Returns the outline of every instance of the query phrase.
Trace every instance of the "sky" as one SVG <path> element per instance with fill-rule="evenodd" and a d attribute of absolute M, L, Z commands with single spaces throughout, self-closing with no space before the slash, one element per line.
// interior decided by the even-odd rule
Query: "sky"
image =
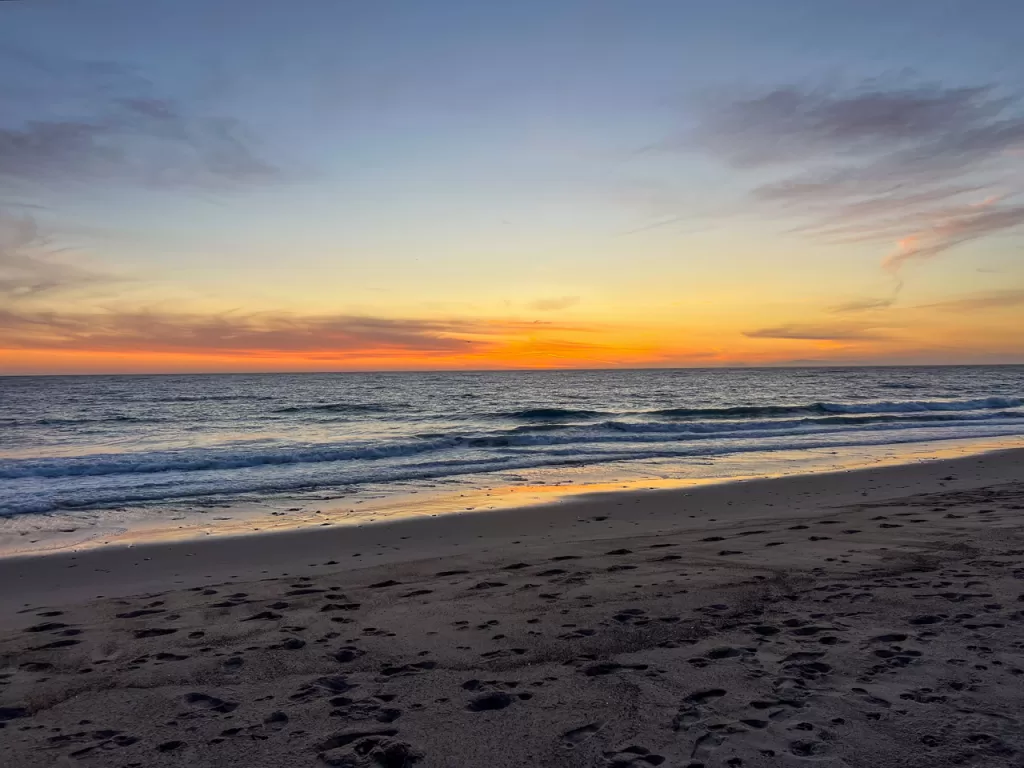
<path fill-rule="evenodd" d="M 0 374 L 1024 363 L 1024 47 L 1024 4 L 1016 0 L 642 0 L 394 1 L 146 0 L 2 0 L 0 12 Z"/>

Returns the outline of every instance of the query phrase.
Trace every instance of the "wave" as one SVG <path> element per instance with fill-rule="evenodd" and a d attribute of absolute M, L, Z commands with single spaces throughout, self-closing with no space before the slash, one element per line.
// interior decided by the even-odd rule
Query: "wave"
<path fill-rule="evenodd" d="M 11 479 L 192 472 L 247 469 L 264 466 L 389 459 L 456 449 L 565 447 L 576 449 L 583 445 L 699 440 L 717 437 L 746 437 L 750 439 L 787 435 L 850 431 L 842 427 L 856 427 L 863 431 L 901 430 L 934 426 L 954 426 L 985 422 L 996 424 L 1020 423 L 1024 412 L 996 411 L 990 413 L 847 416 L 754 421 L 662 422 L 611 421 L 575 425 L 555 424 L 478 433 L 427 433 L 412 441 L 385 443 L 328 443 L 245 448 L 212 448 L 206 449 L 10 460 L 0 461 L 0 478 Z"/>
<path fill-rule="evenodd" d="M 289 406 L 275 409 L 273 413 L 292 413 L 315 412 L 342 413 L 355 415 L 373 413 L 384 413 L 401 410 L 402 406 L 377 404 L 351 403 L 327 403 L 325 404 L 316 404 Z"/>
<path fill-rule="evenodd" d="M 989 397 L 980 399 L 962 400 L 890 401 L 862 403 L 840 403 L 820 402 L 796 405 L 738 406 L 719 408 L 673 408 L 645 412 L 651 415 L 666 416 L 680 418 L 733 418 L 825 414 L 908 413 L 930 411 L 963 411 L 1012 408 L 1019 407 L 1024 403 L 1020 398 L 1000 397 Z"/>
<path fill-rule="evenodd" d="M 1002 419 L 1024 419 L 1024 412 L 1014 411 L 996 411 L 991 413 L 969 414 L 946 414 L 924 413 L 909 416 L 889 414 L 812 417 L 796 419 L 776 419 L 763 421 L 671 422 L 634 422 L 612 421 L 603 422 L 598 426 L 623 432 L 673 432 L 681 434 L 720 433 L 727 432 L 755 432 L 763 430 L 797 429 L 828 426 L 851 427 L 870 425 L 881 425 L 896 428 L 911 428 L 931 425 L 935 423 L 966 423 Z"/>
<path fill-rule="evenodd" d="M 882 383 L 876 386 L 883 389 L 910 390 L 915 390 L 926 389 L 928 386 L 918 384 L 902 382 L 891 382 L 887 383 Z"/>
<path fill-rule="evenodd" d="M 489 455 L 482 458 L 454 458 L 401 466 L 383 467 L 377 471 L 351 475 L 341 479 L 330 476 L 268 477 L 260 475 L 216 476 L 182 483 L 177 477 L 160 482 L 126 484 L 120 487 L 86 487 L 47 491 L 35 496 L 20 493 L 7 500 L 0 498 L 0 517 L 27 513 L 45 513 L 63 509 L 87 509 L 205 497 L 236 496 L 248 493 L 285 493 L 306 489 L 429 479 L 543 467 L 574 466 L 611 462 L 676 458 L 708 458 L 731 454 L 764 451 L 806 450 L 877 445 L 889 445 L 963 438 L 963 433 L 920 436 L 909 434 L 894 436 L 859 433 L 848 434 L 784 436 L 760 442 L 739 441 L 647 447 L 643 450 L 561 454 L 557 453 L 532 453 Z M 1016 426 L 1012 431 L 998 428 L 988 429 L 984 437 L 1018 434 Z"/>
<path fill-rule="evenodd" d="M 881 402 L 860 404 L 844 404 L 824 403 L 820 404 L 826 412 L 854 414 L 863 413 L 904 413 L 928 411 L 965 411 L 995 409 L 1016 408 L 1024 404 L 1024 400 L 1017 398 L 992 396 L 978 399 Z"/>
<path fill-rule="evenodd" d="M 266 395 L 238 394 L 224 394 L 222 395 L 212 394 L 210 395 L 186 396 L 175 396 L 163 398 L 157 398 L 152 402 L 162 402 L 166 403 L 183 402 L 236 401 L 253 401 L 274 399 L 270 396 Z"/>
<path fill-rule="evenodd" d="M 654 410 L 643 412 L 648 415 L 682 418 L 715 418 L 732 419 L 748 417 L 762 417 L 810 414 L 817 412 L 816 407 L 822 404 L 778 406 L 737 406 L 718 408 L 671 408 Z"/>
<path fill-rule="evenodd" d="M 555 431 L 576 428 L 582 425 L 569 423 L 547 422 L 521 425 L 512 428 L 511 432 L 540 432 Z"/>
<path fill-rule="evenodd" d="M 283 447 L 269 450 L 235 451 L 223 449 L 211 449 L 205 452 L 171 451 L 140 454 L 107 454 L 59 459 L 23 459 L 0 462 L 0 478 L 14 479 L 35 477 L 42 478 L 157 473 L 176 471 L 192 472 L 210 470 L 240 469 L 270 465 L 317 463 L 358 459 L 374 459 L 413 454 L 436 450 L 458 444 L 450 438 L 441 440 L 377 445 L 338 446 L 331 444 L 295 448 Z"/>
<path fill-rule="evenodd" d="M 899 431 L 918 428 L 968 426 L 979 422 L 998 425 L 1019 423 L 1024 417 L 1024 412 L 1000 411 L 986 414 L 966 414 L 962 415 L 932 414 L 909 416 L 832 417 L 758 421 L 668 422 L 606 421 L 592 424 L 554 425 L 555 429 L 517 427 L 512 429 L 480 435 L 451 437 L 455 445 L 473 447 L 534 447 L 555 445 L 576 446 L 598 443 L 608 443 L 697 440 L 717 437 L 757 439 L 785 435 L 802 435 L 864 431 Z M 842 427 L 860 427 L 860 430 L 843 430 Z"/>
<path fill-rule="evenodd" d="M 515 411 L 498 413 L 493 415 L 502 418 L 521 419 L 552 420 L 578 418 L 589 418 L 608 414 L 606 412 L 582 409 L 569 409 L 549 407 L 541 407 Z"/>
<path fill-rule="evenodd" d="M 152 417 L 137 417 L 122 415 L 114 415 L 105 417 L 89 418 L 46 418 L 21 420 L 17 419 L 0 419 L 0 427 L 51 426 L 77 426 L 91 424 L 117 423 L 145 424 L 166 422 L 168 419 Z"/>

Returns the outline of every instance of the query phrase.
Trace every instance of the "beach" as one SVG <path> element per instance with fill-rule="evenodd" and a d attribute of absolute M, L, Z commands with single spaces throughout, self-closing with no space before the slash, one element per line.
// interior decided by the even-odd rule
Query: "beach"
<path fill-rule="evenodd" d="M 1024 2 L 524 2 L 0 1 L 0 661 L 0 768 L 1024 768 L 1024 108 L 1020 80 Z"/>
<path fill-rule="evenodd" d="M 744 766 L 1013 765 L 1020 759 L 1024 625 L 1019 515 L 1024 507 L 1023 450 L 1008 450 L 955 459 L 684 488 L 584 495 L 548 505 L 364 524 L 92 549 L 0 559 L 0 725 L 8 765 L 201 766 L 226 764 L 372 766 Z"/>

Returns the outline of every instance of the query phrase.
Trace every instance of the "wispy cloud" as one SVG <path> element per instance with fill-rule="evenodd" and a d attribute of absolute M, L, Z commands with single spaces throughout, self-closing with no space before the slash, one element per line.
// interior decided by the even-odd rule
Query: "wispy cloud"
<path fill-rule="evenodd" d="M 164 93 L 156 84 L 132 68 L 113 62 L 72 60 L 7 50 L 0 54 L 0 242 L 0 299 L 38 304 L 55 294 L 115 281 L 114 276 L 83 265 L 75 254 L 58 245 L 58 236 L 67 229 L 57 194 L 72 190 L 79 194 L 92 194 L 96 187 L 109 182 L 136 186 L 217 192 L 281 180 L 284 172 L 262 157 L 244 126 L 231 117 L 202 109 L 198 103 Z"/>
<path fill-rule="evenodd" d="M 752 167 L 804 161 L 823 156 L 830 159 L 839 148 L 848 156 L 876 157 L 882 152 L 910 164 L 919 163 L 922 172 L 964 163 L 976 156 L 1004 149 L 1021 138 L 1019 122 L 1003 124 L 1010 100 L 994 96 L 994 87 L 948 88 L 936 85 L 904 86 L 871 80 L 856 87 L 829 86 L 813 88 L 792 85 L 776 88 L 768 92 L 713 105 L 696 133 L 699 140 L 739 167 Z M 946 150 L 941 157 L 927 158 L 919 150 L 923 141 Z M 852 175 L 865 179 L 871 174 L 861 173 Z"/>
<path fill-rule="evenodd" d="M 903 288 L 903 281 L 898 279 L 888 297 L 871 297 L 852 300 L 835 305 L 829 308 L 829 312 L 841 314 L 846 313 L 864 312 L 889 308 L 895 304 Z"/>
<path fill-rule="evenodd" d="M 973 204 L 966 205 L 954 212 L 947 212 L 926 227 L 900 240 L 895 251 L 886 256 L 882 263 L 884 269 L 894 274 L 898 273 L 903 264 L 910 260 L 929 259 L 960 244 L 993 234 L 1018 228 L 1024 223 L 1024 205 L 1002 205 L 996 197 Z"/>
<path fill-rule="evenodd" d="M 300 354 L 306 357 L 391 356 L 399 353 L 438 354 L 442 355 L 480 353 L 513 340 L 589 331 L 586 326 L 508 320 L 388 318 L 350 315 L 300 315 L 276 312 L 250 313 L 180 313 L 152 310 L 70 313 L 53 311 L 0 309 L 0 349 L 43 349 L 114 352 L 177 353 L 200 355 L 258 356 Z M 563 342 L 600 349 L 600 344 Z"/>
<path fill-rule="evenodd" d="M 763 94 L 706 103 L 690 140 L 735 168 L 756 173 L 759 182 L 749 190 L 751 201 L 794 220 L 794 231 L 836 242 L 865 241 L 898 243 L 882 263 L 886 270 L 897 274 L 908 261 L 929 259 L 957 246 L 995 234 L 1018 230 L 1024 223 L 1024 205 L 1017 200 L 1024 190 L 1024 114 L 1020 101 L 1000 94 L 995 86 L 950 87 L 870 80 L 855 87 L 780 87 Z"/>
<path fill-rule="evenodd" d="M 831 307 L 828 310 L 834 313 L 846 313 L 866 311 L 877 309 L 883 309 L 892 306 L 896 299 L 895 295 L 887 298 L 868 298 L 848 301 Z"/>
<path fill-rule="evenodd" d="M 748 338 L 823 341 L 875 341 L 890 338 L 888 334 L 873 326 L 851 323 L 835 324 L 793 323 L 774 327 L 746 331 L 742 334 Z"/>
<path fill-rule="evenodd" d="M 0 211 L 0 297 L 11 301 L 30 298 L 59 291 L 74 289 L 110 281 L 112 277 L 61 259 L 62 253 L 41 230 L 34 218 L 26 214 L 18 216 Z"/>
<path fill-rule="evenodd" d="M 1019 307 L 1024 308 L 1024 289 L 1006 289 L 1008 290 L 993 291 L 919 306 L 919 308 L 930 309 L 953 312 L 971 312 L 1012 307 Z"/>
<path fill-rule="evenodd" d="M 9 189 L 14 185 L 27 187 L 113 179 L 154 186 L 176 186 L 216 188 L 228 185 L 263 183 L 279 178 L 281 171 L 259 153 L 245 126 L 232 117 L 204 112 L 198 106 L 162 93 L 155 83 L 130 68 L 110 62 L 45 61 L 31 55 L 7 53 L 1 61 L 0 89 L 4 99 L 4 113 L 0 121 L 0 183 Z"/>
<path fill-rule="evenodd" d="M 555 311 L 567 309 L 578 304 L 581 299 L 577 296 L 565 296 L 551 298 L 539 299 L 529 303 L 527 308 L 539 311 Z"/>

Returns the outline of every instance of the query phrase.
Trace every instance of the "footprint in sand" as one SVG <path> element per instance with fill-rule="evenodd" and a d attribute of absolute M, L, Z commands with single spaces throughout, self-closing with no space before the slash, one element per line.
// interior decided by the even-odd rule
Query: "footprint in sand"
<path fill-rule="evenodd" d="M 600 731 L 603 726 L 603 722 L 594 722 L 568 731 L 562 734 L 562 739 L 570 745 L 575 745 L 587 740 Z"/>
<path fill-rule="evenodd" d="M 643 664 L 638 664 L 626 665 L 613 662 L 599 662 L 588 666 L 582 669 L 582 673 L 586 676 L 591 677 L 608 675 L 614 672 L 622 670 L 636 670 L 641 671 L 649 669 L 649 665 Z"/>
<path fill-rule="evenodd" d="M 306 646 L 306 642 L 298 638 L 288 638 L 279 643 L 268 646 L 268 650 L 299 650 Z"/>
<path fill-rule="evenodd" d="M 630 745 L 616 752 L 607 752 L 603 754 L 606 759 L 605 765 L 609 768 L 625 768 L 629 766 L 639 766 L 646 765 L 657 766 L 662 764 L 667 760 L 663 756 L 652 753 L 649 749 L 638 745 Z"/>
<path fill-rule="evenodd" d="M 116 614 L 116 618 L 124 619 L 128 619 L 141 617 L 151 615 L 161 614 L 167 612 L 163 609 L 140 609 L 122 613 Z"/>
<path fill-rule="evenodd" d="M 185 694 L 184 699 L 185 703 L 194 709 L 201 710 L 207 710 L 219 713 L 226 714 L 232 712 L 239 707 L 239 703 L 227 701 L 207 694 L 196 692 Z"/>
<path fill-rule="evenodd" d="M 347 768 L 358 768 L 374 766 L 405 768 L 411 766 L 423 759 L 423 753 L 407 743 L 393 738 L 398 732 L 394 729 L 372 731 L 352 731 L 340 733 L 317 745 L 319 760 L 328 766 L 343 766 Z"/>
<path fill-rule="evenodd" d="M 70 626 L 66 624 L 57 622 L 46 622 L 48 623 L 43 623 L 29 627 L 24 630 L 26 632 L 32 632 L 32 633 L 53 631 L 66 628 Z"/>
<path fill-rule="evenodd" d="M 34 651 L 59 649 L 79 644 L 81 642 L 77 640 L 61 640 L 39 646 L 31 647 L 28 650 Z"/>
<path fill-rule="evenodd" d="M 477 712 L 497 710 L 503 709 L 508 707 L 516 701 L 516 698 L 509 694 L 501 691 L 494 691 L 481 694 L 475 697 L 467 704 L 466 709 L 473 712 Z"/>

